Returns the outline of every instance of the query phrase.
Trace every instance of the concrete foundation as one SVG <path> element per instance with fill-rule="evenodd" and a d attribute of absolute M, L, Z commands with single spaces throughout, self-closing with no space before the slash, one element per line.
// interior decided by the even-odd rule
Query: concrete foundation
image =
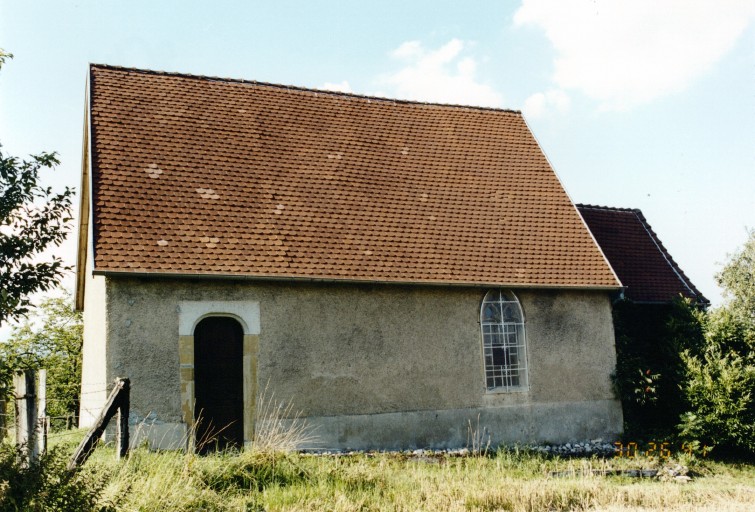
<path fill-rule="evenodd" d="M 320 450 L 337 449 L 355 450 L 402 449 L 445 449 L 471 446 L 473 437 L 476 433 L 484 443 L 489 441 L 491 445 L 539 443 L 558 444 L 593 439 L 597 437 L 612 438 L 617 434 L 616 425 L 622 424 L 621 411 L 617 410 L 613 400 L 600 401 L 517 405 L 505 407 L 456 409 L 433 411 L 410 411 L 394 413 L 362 415 L 350 415 L 307 418 L 307 423 L 316 440 L 301 447 Z"/>

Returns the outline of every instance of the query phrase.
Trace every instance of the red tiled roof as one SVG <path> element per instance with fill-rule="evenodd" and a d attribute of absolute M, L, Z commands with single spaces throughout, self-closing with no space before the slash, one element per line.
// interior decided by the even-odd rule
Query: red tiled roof
<path fill-rule="evenodd" d="M 422 283 L 485 284 L 561 287 L 619 287 L 619 283 L 577 213 L 519 112 L 399 101 L 259 83 L 92 65 L 89 74 L 94 265 L 96 272 L 119 272 Z"/>
<path fill-rule="evenodd" d="M 708 303 L 707 299 L 698 291 L 667 251 L 639 209 L 612 208 L 600 206 L 577 204 L 579 210 L 592 233 L 622 283 L 626 287 L 625 296 L 629 299 L 640 302 L 669 302 L 680 295 L 694 299 L 701 303 Z"/>

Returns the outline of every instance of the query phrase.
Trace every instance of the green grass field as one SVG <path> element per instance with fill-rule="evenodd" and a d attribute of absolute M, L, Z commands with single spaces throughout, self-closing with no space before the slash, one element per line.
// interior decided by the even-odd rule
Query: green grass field
<path fill-rule="evenodd" d="M 556 511 L 579 510 L 634 511 L 647 510 L 696 511 L 755 511 L 755 465 L 724 463 L 686 457 L 661 461 L 652 459 L 561 459 L 515 450 L 501 450 L 486 457 L 454 457 L 446 455 L 366 454 L 343 456 L 316 456 L 292 453 L 248 451 L 240 454 L 224 453 L 201 457 L 174 452 L 156 453 L 137 448 L 125 461 L 115 462 L 112 449 L 99 447 L 84 469 L 107 481 L 102 500 L 117 510 L 132 511 L 324 511 L 422 511 Z M 603 472 L 611 470 L 654 469 L 679 464 L 688 467 L 691 480 L 685 483 L 669 478 L 636 478 L 622 475 L 604 476 Z"/>

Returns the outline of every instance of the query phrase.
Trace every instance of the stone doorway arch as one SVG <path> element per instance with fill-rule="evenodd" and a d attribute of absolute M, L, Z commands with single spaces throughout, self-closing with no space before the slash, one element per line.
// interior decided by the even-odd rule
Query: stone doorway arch
<path fill-rule="evenodd" d="M 259 303 L 254 301 L 181 301 L 178 306 L 179 318 L 179 357 L 182 416 L 188 432 L 194 432 L 196 413 L 195 346 L 195 329 L 207 317 L 229 317 L 235 320 L 242 329 L 242 343 L 243 445 L 247 446 L 251 444 L 254 434 L 254 423 L 257 389 L 257 363 L 259 347 L 260 321 Z M 195 447 L 195 435 L 187 435 L 187 449 L 193 451 Z"/>

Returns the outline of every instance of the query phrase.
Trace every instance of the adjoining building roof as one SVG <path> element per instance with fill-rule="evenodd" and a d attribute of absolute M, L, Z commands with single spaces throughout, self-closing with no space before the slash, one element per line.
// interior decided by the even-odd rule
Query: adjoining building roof
<path fill-rule="evenodd" d="M 94 272 L 288 278 L 413 283 L 601 288 L 621 286 L 518 111 L 407 102 L 243 81 L 91 65 L 89 87 L 89 130 L 91 175 Z"/>
<path fill-rule="evenodd" d="M 581 204 L 577 204 L 580 213 L 624 286 L 626 298 L 639 302 L 669 302 L 680 295 L 693 299 L 699 303 L 705 304 L 709 302 L 693 284 L 670 255 L 639 209 L 617 208 Z"/>

